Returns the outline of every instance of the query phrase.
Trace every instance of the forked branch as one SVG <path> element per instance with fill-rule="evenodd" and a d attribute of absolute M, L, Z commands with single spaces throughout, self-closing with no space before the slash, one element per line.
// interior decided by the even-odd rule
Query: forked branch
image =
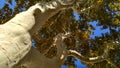
<path fill-rule="evenodd" d="M 101 56 L 94 57 L 90 58 L 82 56 L 81 54 L 74 50 L 69 50 L 68 52 L 68 56 L 72 56 L 77 58 L 84 62 L 88 63 L 89 62 L 95 63 L 103 61 L 106 59 L 103 55 Z"/>
<path fill-rule="evenodd" d="M 68 50 L 68 56 L 72 56 L 77 58 L 84 62 L 89 63 L 94 63 L 101 62 L 107 59 L 108 58 L 109 46 L 106 46 L 106 47 L 103 54 L 100 56 L 94 57 L 88 58 L 90 57 L 86 57 L 77 52 L 78 51 L 72 50 Z"/>

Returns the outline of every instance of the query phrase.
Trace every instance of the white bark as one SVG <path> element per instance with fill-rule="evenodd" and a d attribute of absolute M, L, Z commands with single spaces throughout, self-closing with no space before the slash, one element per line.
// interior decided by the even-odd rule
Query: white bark
<path fill-rule="evenodd" d="M 32 48 L 28 54 L 22 59 L 21 60 L 18 64 L 13 67 L 14 68 L 60 68 L 62 64 L 65 59 L 66 55 L 67 57 L 67 52 L 66 47 L 63 43 L 63 40 L 65 40 L 61 37 L 66 37 L 67 35 L 62 34 L 58 34 L 58 35 L 54 37 L 54 40 L 53 45 L 56 45 L 57 49 L 57 55 L 50 59 L 51 58 L 48 58 L 39 52 L 34 48 L 32 46 Z"/>
<path fill-rule="evenodd" d="M 51 17 L 57 13 L 61 10 L 66 9 L 68 6 L 73 4 L 75 0 L 55 0 L 44 4 L 40 3 L 42 4 L 39 3 L 35 5 L 30 7 L 27 11 L 22 12 L 18 14 L 13 18 L 9 21 L 2 25 L 0 25 L 0 68 L 34 68 L 59 68 L 67 55 L 68 55 L 68 52 L 65 47 L 63 42 L 63 38 L 67 36 L 67 35 L 62 34 L 58 34 L 55 38 L 54 44 L 56 45 L 57 49 L 57 54 L 54 58 L 50 59 L 46 57 L 40 53 L 34 48 L 32 48 L 31 37 L 35 34 L 33 33 L 38 32 L 42 25 Z"/>
<path fill-rule="evenodd" d="M 82 62 L 89 63 L 96 63 L 101 62 L 105 60 L 106 60 L 107 57 L 103 56 L 105 55 L 94 57 L 85 57 L 76 51 L 74 50 L 69 50 L 69 52 L 68 56 L 72 56 L 77 58 L 81 60 Z"/>
<path fill-rule="evenodd" d="M 19 59 L 21 59 L 28 53 L 31 48 L 31 38 L 28 32 L 23 28 L 18 25 L 14 24 L 8 24 L 10 25 L 6 24 L 3 24 L 5 25 L 0 25 L 0 68 L 11 68 L 21 60 Z"/>
<path fill-rule="evenodd" d="M 20 64 L 23 64 L 24 66 L 24 64 L 28 66 L 28 68 L 51 68 L 53 67 L 48 67 L 49 65 L 47 66 L 46 64 L 50 62 L 51 60 L 48 59 L 48 60 L 45 58 L 41 56 L 43 55 L 36 55 L 39 54 L 37 51 L 32 50 L 32 54 L 33 58 L 29 58 L 33 61 L 33 64 L 28 62 L 28 60 L 23 59 L 29 52 L 30 55 L 29 51 L 31 51 L 32 44 L 31 41 L 31 36 L 34 35 L 35 32 L 39 30 L 42 25 L 45 24 L 45 23 L 50 17 L 54 15 L 61 10 L 67 5 L 73 4 L 72 3 L 72 1 L 66 0 L 65 3 L 64 0 L 55 0 L 44 4 L 37 4 L 31 7 L 26 11 L 22 12 L 18 14 L 13 18 L 9 21 L 2 25 L 0 25 L 0 68 L 13 68 L 15 66 L 15 68 L 19 68 L 20 67 L 16 67 L 17 64 L 21 62 L 23 62 Z M 50 65 L 53 65 L 53 62 L 51 62 Z M 26 61 L 21 61 L 22 59 L 25 60 Z M 43 63 L 40 65 L 39 65 L 39 63 Z M 40 67 L 36 67 L 39 66 L 37 65 L 42 66 Z M 34 65 L 34 67 L 30 66 L 33 65 Z M 56 64 L 58 63 L 56 62 L 55 62 Z M 63 3 L 65 4 L 64 6 Z M 54 67 L 57 68 L 59 67 Z M 36 64 L 37 62 L 38 64 Z M 39 58 L 40 57 L 42 58 Z M 39 60 L 41 61 L 38 61 Z"/>

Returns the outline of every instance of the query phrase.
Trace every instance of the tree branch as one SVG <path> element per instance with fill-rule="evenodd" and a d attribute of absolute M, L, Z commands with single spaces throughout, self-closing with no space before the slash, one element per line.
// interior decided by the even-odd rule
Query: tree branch
<path fill-rule="evenodd" d="M 77 58 L 84 62 L 88 63 L 89 62 L 95 63 L 103 61 L 106 59 L 104 56 L 100 56 L 89 58 L 82 56 L 81 54 L 74 50 L 68 50 L 68 56 L 72 56 Z"/>
<path fill-rule="evenodd" d="M 108 59 L 105 60 L 115 68 L 119 68 L 120 67 L 116 67 L 118 66 L 110 60 Z"/>
<path fill-rule="evenodd" d="M 73 9 L 73 11 L 79 14 L 80 14 L 94 7 L 94 5 L 92 5 L 86 8 L 80 9 L 82 10 L 77 9 L 76 6 L 71 8 Z"/>
<path fill-rule="evenodd" d="M 94 57 L 88 58 L 90 57 L 86 57 L 77 52 L 78 51 L 72 50 L 68 50 L 68 56 L 72 56 L 77 58 L 86 63 L 94 63 L 101 62 L 107 59 L 109 50 L 109 46 L 106 46 L 106 47 L 103 54 L 100 56 Z"/>
<path fill-rule="evenodd" d="M 67 54 L 65 53 L 66 51 L 66 47 L 64 43 L 63 44 L 64 39 L 70 36 L 70 34 L 68 33 L 65 34 L 61 33 L 59 34 L 54 37 L 54 41 L 53 45 L 56 45 L 57 49 L 57 56 L 59 57 L 63 54 Z"/>
<path fill-rule="evenodd" d="M 85 57 L 80 54 L 81 54 L 74 50 L 68 50 L 68 56 L 72 56 L 77 58 L 80 59 L 82 61 L 87 63 L 92 62 L 93 63 L 101 62 L 105 60 L 111 63 L 112 66 L 114 66 L 116 68 L 118 68 L 114 63 L 108 60 L 109 54 L 108 54 L 110 49 L 110 46 L 111 44 L 113 45 L 112 43 L 109 43 L 109 45 L 106 45 L 106 47 L 103 54 L 101 56 L 93 57 L 92 58 Z M 119 45 L 119 43 L 116 43 L 116 45 L 118 44 Z M 114 45 L 115 45 L 115 44 Z"/>

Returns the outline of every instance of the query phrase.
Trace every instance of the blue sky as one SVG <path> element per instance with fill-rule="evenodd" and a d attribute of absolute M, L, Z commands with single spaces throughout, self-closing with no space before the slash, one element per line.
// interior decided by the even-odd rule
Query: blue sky
<path fill-rule="evenodd" d="M 14 7 L 18 4 L 14 1 L 16 0 L 12 0 L 12 3 L 11 4 L 7 2 L 4 0 L 0 0 L 0 9 L 2 9 L 6 4 L 10 7 L 9 8 L 13 9 L 11 10 L 14 11 Z M 86 66 L 82 64 L 79 60 L 76 60 L 75 63 L 77 67 L 78 68 L 88 68 Z M 79 19 L 79 15 L 77 14 L 75 14 L 75 19 L 78 20 Z M 62 68 L 69 68 L 66 66 L 62 66 Z"/>
<path fill-rule="evenodd" d="M 104 26 L 100 26 L 96 25 L 99 23 L 96 21 L 92 21 L 94 22 L 90 22 L 88 23 L 95 27 L 95 30 L 92 30 L 93 34 L 90 35 L 90 38 L 94 39 L 96 35 L 98 37 L 102 36 L 102 34 L 109 33 L 110 33 L 109 28 L 101 30 L 103 27 Z M 73 13 L 76 20 L 79 20 L 79 17 L 80 15 L 76 13 Z"/>
<path fill-rule="evenodd" d="M 92 38 L 95 38 L 95 36 L 101 36 L 103 32 L 103 35 L 105 33 L 109 33 L 110 32 L 109 29 L 101 30 L 102 26 L 97 26 L 97 23 L 99 23 L 95 21 L 93 22 L 88 23 L 92 25 L 97 28 L 94 29 L 96 30 L 91 31 L 95 33 L 93 35 L 92 33 L 90 37 Z M 0 0 L 0 9 L 2 9 L 5 5 L 5 4 L 9 5 L 9 9 L 10 7 L 14 12 L 14 7 L 18 4 L 14 1 L 16 0 L 12 0 L 12 3 L 11 4 L 7 2 L 4 0 Z M 75 13 L 74 12 L 75 19 L 78 20 L 79 20 L 79 14 Z"/>
<path fill-rule="evenodd" d="M 0 9 L 2 9 L 6 3 L 6 1 L 2 0 L 0 0 Z"/>
<path fill-rule="evenodd" d="M 88 68 L 88 67 L 81 63 L 79 59 L 76 59 L 75 62 L 76 68 Z M 67 68 L 69 67 L 64 65 L 60 68 Z"/>
<path fill-rule="evenodd" d="M 110 33 L 110 32 L 109 28 L 102 30 L 103 26 L 97 26 L 98 22 L 96 21 L 88 23 L 95 27 L 95 30 L 92 30 L 93 34 L 92 33 L 90 37 L 93 38 L 95 38 L 95 36 L 99 37 L 103 35 L 101 34 L 109 33 Z"/>
<path fill-rule="evenodd" d="M 92 25 L 97 28 L 94 29 L 96 30 L 91 31 L 95 33 L 90 35 L 92 36 L 89 37 L 94 38 L 96 37 L 94 36 L 101 36 L 102 33 L 110 33 L 109 29 L 101 30 L 102 26 L 97 26 L 97 23 L 99 23 L 95 21 L 93 22 L 88 23 Z M 12 4 L 9 3 L 4 0 L 0 0 L 0 9 L 2 9 L 5 5 L 5 4 L 9 5 L 9 9 L 10 7 L 14 12 L 14 7 L 18 4 L 14 1 L 16 0 L 12 0 Z M 86 66 L 82 64 L 79 60 L 76 60 L 75 63 L 77 67 L 78 68 L 88 68 Z M 74 13 L 75 19 L 78 20 L 79 20 L 79 15 L 76 13 Z M 69 68 L 66 66 L 62 66 L 62 68 Z"/>
<path fill-rule="evenodd" d="M 16 0 L 12 0 L 12 3 L 11 4 L 7 2 L 4 0 L 0 0 L 0 9 L 2 9 L 5 5 L 5 4 L 9 5 L 9 9 L 10 7 L 14 12 L 14 7 L 18 4 L 14 1 Z"/>
<path fill-rule="evenodd" d="M 83 65 L 78 58 L 76 61 L 75 59 L 75 63 L 77 67 L 78 68 L 87 68 L 87 66 Z"/>

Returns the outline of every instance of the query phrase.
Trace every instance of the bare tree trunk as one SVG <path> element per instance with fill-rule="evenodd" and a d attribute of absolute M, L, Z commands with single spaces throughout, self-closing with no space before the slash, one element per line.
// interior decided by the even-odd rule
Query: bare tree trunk
<path fill-rule="evenodd" d="M 64 34 L 58 34 L 56 37 L 55 35 L 54 44 L 57 48 L 57 54 L 54 58 L 50 59 L 46 57 L 42 54 L 38 52 L 35 48 L 32 47 L 31 38 L 31 37 L 33 38 L 34 33 L 38 32 L 42 25 L 51 17 L 57 13 L 61 10 L 62 10 L 67 7 L 68 7 L 73 4 L 75 0 L 53 0 L 53 1 L 46 3 L 42 4 L 39 3 L 31 7 L 26 11 L 20 13 L 16 15 L 16 16 L 6 23 L 2 25 L 0 25 L 0 68 L 60 68 L 65 58 L 66 57 L 70 55 L 74 56 L 80 59 L 81 61 L 83 58 L 82 56 L 77 53 L 73 51 L 70 51 L 66 50 L 66 48 L 63 42 L 64 38 L 68 35 Z M 91 59 L 85 59 L 85 61 L 95 59 L 93 60 L 98 60 L 98 58 L 93 58 Z"/>
<path fill-rule="evenodd" d="M 23 57 L 27 55 L 26 54 L 30 51 L 32 46 L 31 40 L 32 34 L 33 36 L 35 32 L 38 31 L 43 24 L 52 16 L 62 9 L 66 6 L 72 4 L 70 3 L 74 3 L 73 2 L 69 0 L 64 2 L 64 0 L 54 0 L 52 1 L 44 4 L 40 3 L 42 4 L 39 3 L 31 7 L 26 11 L 22 12 L 18 14 L 13 18 L 9 21 L 2 25 L 0 25 L 0 63 L 1 61 L 0 66 L 2 68 L 13 68 L 14 65 L 18 64 Z M 64 4 L 66 5 L 63 5 Z"/>
<path fill-rule="evenodd" d="M 63 42 L 64 39 L 61 37 L 65 37 L 68 36 L 60 33 L 59 35 L 58 33 L 58 35 L 54 37 L 54 39 L 53 46 L 54 44 L 57 48 L 57 55 L 52 58 L 51 59 L 46 57 L 46 56 L 42 54 L 34 48 L 32 46 L 32 48 L 28 54 L 22 59 L 20 61 L 17 65 L 14 66 L 14 68 L 60 68 L 67 55 L 67 52 L 66 47 Z"/>
<path fill-rule="evenodd" d="M 55 60 L 51 59 L 50 59 L 41 54 L 41 53 L 34 48 L 32 48 L 30 52 L 19 62 L 20 63 L 13 67 L 16 68 L 59 68 L 61 67 L 57 64 L 60 63 Z"/>

